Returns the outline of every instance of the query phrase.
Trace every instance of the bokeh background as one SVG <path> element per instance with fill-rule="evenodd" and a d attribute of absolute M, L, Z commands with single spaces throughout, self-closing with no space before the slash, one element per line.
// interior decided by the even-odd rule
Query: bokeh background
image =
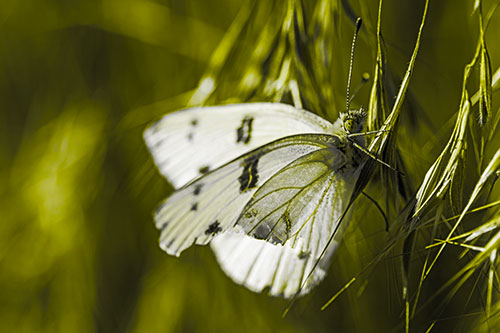
<path fill-rule="evenodd" d="M 324 283 L 307 296 L 299 300 L 285 318 L 280 317 L 289 302 L 251 292 L 233 283 L 220 269 L 208 247 L 193 247 L 177 258 L 166 255 L 158 246 L 159 233 L 154 227 L 152 214 L 158 202 L 174 190 L 158 173 L 141 138 L 144 128 L 163 114 L 197 103 L 192 98 L 203 75 L 215 67 L 212 55 L 237 19 L 248 30 L 230 44 L 237 50 L 215 82 L 221 89 L 207 101 L 211 104 L 232 101 L 265 100 L 263 93 L 251 95 L 234 89 L 246 65 L 244 55 L 258 43 L 260 25 L 270 17 L 278 21 L 283 17 L 287 1 L 233 0 L 155 0 L 27 1 L 3 0 L 0 17 L 0 331 L 5 332 L 247 332 L 351 332 L 400 331 L 404 326 L 404 305 L 401 299 L 400 250 L 396 251 L 371 270 L 367 278 L 345 292 L 323 312 L 320 307 L 373 259 L 381 250 L 388 236 L 383 220 L 367 199 L 360 203 Z M 460 99 L 464 65 L 471 60 L 479 37 L 477 15 L 473 13 L 474 1 L 431 1 L 416 66 L 402 119 L 401 146 L 409 166 L 408 183 L 416 187 L 447 140 Z M 377 21 L 378 1 L 345 1 L 331 1 L 334 15 L 331 34 L 335 40 L 331 78 L 332 98 L 324 114 L 333 121 L 345 103 L 345 88 L 354 17 L 361 16 L 364 20 L 355 57 L 354 86 L 359 85 L 361 73 L 372 73 L 375 59 L 374 29 Z M 383 3 L 382 26 L 392 80 L 396 92 L 413 50 L 424 2 L 388 0 Z M 431 307 L 423 308 L 412 327 L 420 332 L 435 324 L 435 330 L 472 330 L 484 311 L 482 291 L 451 300 L 445 311 L 436 316 Z M 493 72 L 500 66 L 500 15 L 494 13 L 486 34 Z M 448 255 L 425 294 L 432 295 L 450 276 L 446 273 L 458 265 L 457 255 Z M 353 106 L 368 106 L 369 83 L 356 94 Z M 304 0 L 305 17 L 311 18 L 311 11 L 320 1 Z M 377 182 L 367 188 L 385 194 Z M 484 12 L 498 1 L 483 1 Z M 489 154 L 498 148 L 498 141 L 490 147 Z"/>

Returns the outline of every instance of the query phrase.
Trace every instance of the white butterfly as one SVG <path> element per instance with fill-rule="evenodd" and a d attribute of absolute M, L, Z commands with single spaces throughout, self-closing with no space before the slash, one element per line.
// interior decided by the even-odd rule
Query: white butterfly
<path fill-rule="evenodd" d="M 348 134 L 361 132 L 366 116 L 363 110 L 346 112 L 333 124 L 307 111 L 276 103 L 250 103 L 211 107 L 192 108 L 167 115 L 144 131 L 144 138 L 160 171 L 178 190 L 159 206 L 155 215 L 156 225 L 161 231 L 160 246 L 169 254 L 179 256 L 182 251 L 194 244 L 210 244 L 223 270 L 236 282 L 256 292 L 268 291 L 272 295 L 290 298 L 298 293 L 305 294 L 324 278 L 332 254 L 337 246 L 342 233 L 339 223 L 348 207 L 355 184 L 359 176 L 362 153 L 352 144 L 365 145 L 362 136 L 348 138 Z M 347 224 L 347 217 L 340 226 L 344 228 Z"/>

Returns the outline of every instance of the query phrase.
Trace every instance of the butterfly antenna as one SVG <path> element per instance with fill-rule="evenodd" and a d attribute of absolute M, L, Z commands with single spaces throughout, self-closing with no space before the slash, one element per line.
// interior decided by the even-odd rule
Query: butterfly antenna
<path fill-rule="evenodd" d="M 354 56 L 355 44 L 356 44 L 357 36 L 362 24 L 362 20 L 358 17 L 356 21 L 356 27 L 352 42 L 351 51 L 349 70 L 347 86 L 346 100 L 346 104 L 347 108 L 346 111 L 350 111 L 350 89 L 352 73 Z"/>

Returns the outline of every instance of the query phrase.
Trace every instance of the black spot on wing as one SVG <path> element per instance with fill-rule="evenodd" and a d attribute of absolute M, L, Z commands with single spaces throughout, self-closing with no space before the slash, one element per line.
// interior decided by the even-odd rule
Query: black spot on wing
<path fill-rule="evenodd" d="M 166 203 L 164 202 L 158 206 L 155 211 L 155 216 L 160 214 L 160 213 L 166 205 Z"/>
<path fill-rule="evenodd" d="M 203 186 L 203 184 L 196 184 L 195 186 L 194 184 L 194 189 L 193 194 L 197 196 L 198 195 L 200 194 Z"/>
<path fill-rule="evenodd" d="M 257 166 L 258 166 L 259 159 L 261 155 L 257 154 L 252 156 L 251 156 L 244 160 L 241 165 L 243 167 L 243 171 L 238 180 L 240 184 L 240 193 L 256 187 L 259 178 Z"/>
<path fill-rule="evenodd" d="M 301 251 L 298 255 L 298 259 L 303 260 L 309 258 L 311 253 L 308 251 Z"/>
<path fill-rule="evenodd" d="M 196 202 L 192 204 L 190 210 L 193 211 L 197 211 L 198 209 L 198 203 Z"/>
<path fill-rule="evenodd" d="M 258 210 L 254 208 L 250 208 L 250 209 L 245 210 L 242 216 L 246 219 L 251 219 L 255 218 L 258 214 Z M 248 222 L 252 222 L 254 221 L 250 221 Z"/>
<path fill-rule="evenodd" d="M 157 149 L 164 144 L 167 139 L 167 137 L 162 137 L 162 138 L 156 141 L 153 145 L 154 148 Z"/>
<path fill-rule="evenodd" d="M 216 219 L 216 221 L 209 225 L 209 226 L 205 231 L 205 235 L 214 235 L 222 231 L 222 227 L 221 229 L 220 224 Z"/>
<path fill-rule="evenodd" d="M 285 227 L 286 237 L 288 240 L 290 232 L 292 225 L 292 223 L 290 219 L 289 212 L 287 211 L 286 210 L 282 217 L 285 223 Z"/>
<path fill-rule="evenodd" d="M 198 121 L 195 117 L 194 119 L 192 119 L 190 124 L 194 127 L 198 125 Z"/>
<path fill-rule="evenodd" d="M 169 223 L 170 222 L 165 222 L 161 224 L 160 229 L 162 231 L 164 231 L 168 225 Z"/>
<path fill-rule="evenodd" d="M 255 230 L 254 234 L 253 232 L 253 237 L 257 239 L 267 239 L 269 235 L 271 232 L 271 230 L 267 224 L 260 224 Z"/>
<path fill-rule="evenodd" d="M 237 143 L 241 142 L 245 144 L 247 144 L 250 142 L 252 133 L 252 126 L 254 118 L 252 117 L 246 116 L 242 121 L 241 125 L 237 129 Z"/>
<path fill-rule="evenodd" d="M 170 240 L 166 245 L 165 247 L 167 248 L 171 248 L 173 244 L 173 242 L 177 239 L 173 238 L 175 239 Z"/>
<path fill-rule="evenodd" d="M 203 166 L 199 168 L 199 173 L 201 174 L 205 174 L 209 172 L 210 171 L 210 167 L 207 165 L 205 166 Z"/>
<path fill-rule="evenodd" d="M 282 244 L 284 243 L 281 239 L 274 235 L 272 237 L 271 235 L 270 242 L 275 245 L 278 244 Z"/>

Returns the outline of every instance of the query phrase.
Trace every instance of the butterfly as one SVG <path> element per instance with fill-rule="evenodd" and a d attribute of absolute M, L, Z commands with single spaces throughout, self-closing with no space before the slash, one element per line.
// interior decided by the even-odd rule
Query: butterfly
<path fill-rule="evenodd" d="M 334 124 L 310 112 L 280 103 L 246 103 L 220 106 L 191 108 L 168 114 L 145 130 L 144 139 L 160 172 L 177 190 L 159 205 L 154 215 L 157 228 L 161 230 L 160 245 L 168 254 L 176 256 L 194 244 L 204 245 L 209 243 L 223 271 L 236 282 L 255 292 L 265 291 L 271 295 L 288 298 L 306 294 L 325 277 L 331 257 L 338 245 L 349 218 L 346 214 L 365 155 L 358 147 L 364 147 L 364 137 L 351 135 L 362 131 L 367 116 L 362 109 L 343 112 Z"/>

